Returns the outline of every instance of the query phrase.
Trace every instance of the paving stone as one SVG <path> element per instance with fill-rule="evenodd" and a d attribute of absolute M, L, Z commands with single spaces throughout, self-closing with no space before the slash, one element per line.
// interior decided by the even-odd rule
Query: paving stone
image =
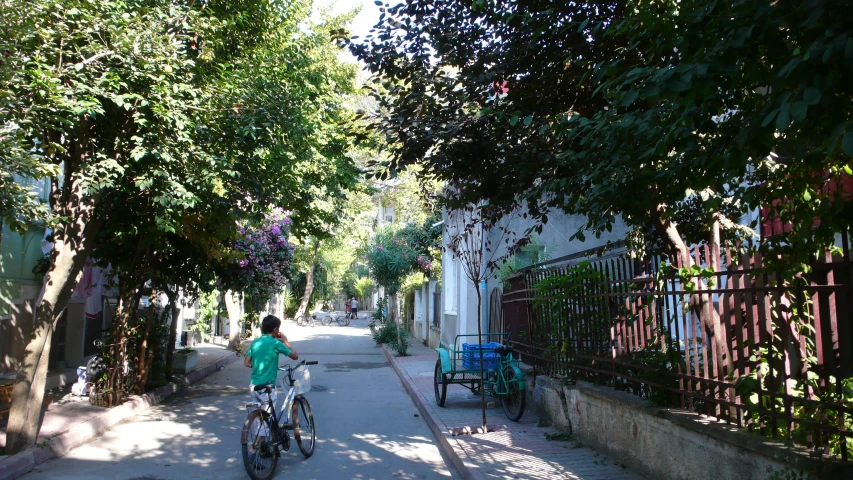
<path fill-rule="evenodd" d="M 467 458 L 453 459 L 454 463 L 461 471 L 466 478 L 505 479 L 557 479 L 590 480 L 604 479 L 641 480 L 641 476 L 619 466 L 619 462 L 591 449 L 569 441 L 547 441 L 545 433 L 558 433 L 554 428 L 537 426 L 539 421 L 529 404 L 520 422 L 509 421 L 504 414 L 499 398 L 487 398 L 487 424 L 495 426 L 495 431 L 485 434 L 450 436 L 450 430 L 461 427 L 478 427 L 482 422 L 480 397 L 459 385 L 448 385 L 445 408 L 436 406 L 434 396 L 433 373 L 437 357 L 435 350 L 415 345 L 410 350 L 410 356 L 393 358 L 405 382 L 409 382 L 412 391 L 418 397 L 416 401 L 451 443 L 455 443 L 459 448 L 446 452 L 451 456 L 458 454 Z M 470 465 L 476 468 L 459 467 Z"/>

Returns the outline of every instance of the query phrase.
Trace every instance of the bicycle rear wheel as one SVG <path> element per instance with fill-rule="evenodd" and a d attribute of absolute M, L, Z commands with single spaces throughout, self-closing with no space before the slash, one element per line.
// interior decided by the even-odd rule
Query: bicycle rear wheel
<path fill-rule="evenodd" d="M 322 324 L 326 326 L 330 325 L 334 319 L 332 315 L 327 315 L 329 316 L 324 317 L 322 321 Z"/>
<path fill-rule="evenodd" d="M 305 397 L 300 395 L 296 397 L 293 404 L 291 416 L 293 420 L 293 428 L 294 436 L 301 452 L 306 457 L 312 456 L 314 452 L 315 442 L 316 437 L 314 420 L 310 405 Z"/>
<path fill-rule="evenodd" d="M 304 326 L 307 324 L 307 320 L 305 316 L 306 315 L 299 315 L 301 316 L 296 317 L 296 324 L 299 326 Z"/>
<path fill-rule="evenodd" d="M 521 390 L 520 383 L 522 380 L 517 377 L 515 370 L 508 365 L 504 370 L 504 379 L 506 383 L 507 393 L 501 396 L 502 403 L 506 416 L 513 421 L 518 421 L 524 413 L 525 405 L 525 391 Z"/>
<path fill-rule="evenodd" d="M 242 444 L 242 449 L 244 465 L 249 476 L 254 480 L 267 480 L 272 478 L 276 472 L 276 468 L 279 455 L 278 449 L 275 445 L 275 433 L 270 429 L 269 414 L 262 410 L 255 410 L 248 415 L 243 429 L 247 429 L 246 443 Z"/>

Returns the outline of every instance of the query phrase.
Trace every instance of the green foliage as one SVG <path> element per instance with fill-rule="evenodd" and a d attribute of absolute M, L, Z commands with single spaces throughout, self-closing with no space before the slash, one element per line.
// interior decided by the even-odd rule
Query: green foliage
<path fill-rule="evenodd" d="M 397 329 L 397 336 L 395 340 L 390 343 L 390 347 L 396 352 L 398 356 L 406 356 L 409 346 L 410 348 L 409 333 L 406 329 Z"/>
<path fill-rule="evenodd" d="M 424 275 L 419 272 L 415 272 L 408 275 L 403 281 L 401 285 L 400 292 L 403 296 L 406 296 L 421 288 L 426 279 Z"/>
<path fill-rule="evenodd" d="M 396 323 L 389 321 L 382 323 L 382 326 L 373 333 L 373 339 L 377 345 L 385 344 L 392 345 L 396 344 L 398 336 L 398 329 Z"/>
<path fill-rule="evenodd" d="M 371 322 L 369 323 L 369 327 L 375 339 L 376 327 L 377 323 L 383 325 L 390 322 L 387 313 L 387 308 L 388 302 L 387 297 L 382 297 L 377 300 L 376 308 L 371 315 Z"/>
<path fill-rule="evenodd" d="M 189 326 L 190 330 L 200 335 L 204 342 L 210 341 L 211 322 L 218 311 L 220 294 L 218 290 L 213 291 L 200 294 L 198 301 L 198 306 L 196 310 L 197 316 L 195 323 Z"/>
<path fill-rule="evenodd" d="M 545 330 L 538 341 L 547 344 L 547 354 L 573 356 L 575 345 L 572 338 L 566 338 L 561 328 L 565 320 L 570 323 L 579 321 L 578 314 L 570 306 L 590 301 L 586 296 L 594 293 L 597 287 L 605 278 L 603 274 L 594 268 L 589 261 L 583 261 L 567 268 L 566 273 L 558 275 L 552 274 L 546 276 L 534 284 L 533 307 L 540 318 L 544 320 Z M 590 302 L 595 306 L 584 310 L 583 317 L 586 328 L 591 332 L 608 330 L 610 321 L 607 301 L 599 297 Z"/>
<path fill-rule="evenodd" d="M 440 215 L 436 212 L 435 197 L 441 189 L 441 183 L 425 180 L 421 175 L 420 167 L 415 166 L 404 171 L 399 172 L 392 178 L 386 181 L 378 183 L 377 188 L 383 204 L 393 206 L 395 214 L 395 225 L 406 225 L 429 226 L 440 220 Z M 437 226 L 440 239 L 441 228 Z"/>
<path fill-rule="evenodd" d="M 367 297 L 373 293 L 375 289 L 375 285 L 373 279 L 366 277 L 361 277 L 357 279 L 353 288 L 355 293 L 357 297 L 362 298 Z"/>
<path fill-rule="evenodd" d="M 391 321 L 384 321 L 379 329 L 375 329 L 375 323 L 378 319 L 375 312 L 374 317 L 372 332 L 373 339 L 377 346 L 386 344 L 400 356 L 406 356 L 409 347 L 411 346 L 409 338 L 409 332 L 402 328 L 399 328 L 395 322 Z"/>
<path fill-rule="evenodd" d="M 389 7 L 375 34 L 350 48 L 375 76 L 375 127 L 388 143 L 390 159 L 376 162 L 379 167 L 396 172 L 416 164 L 427 178 L 447 182 L 443 203 L 451 209 L 483 204 L 492 224 L 521 205 L 538 224 L 531 231 L 540 231 L 553 208 L 587 218 L 573 238 L 610 231 L 619 217 L 646 237 L 646 242 L 671 250 L 684 240 L 707 235 L 716 218 L 733 238 L 751 235 L 733 228 L 741 214 L 763 207 L 793 228 L 768 239 L 761 249 L 775 249 L 772 259 L 796 264 L 833 244 L 835 233 L 850 226 L 851 206 L 842 195 L 831 193 L 852 170 L 853 136 L 849 113 L 853 90 L 853 51 L 850 47 L 852 5 L 844 0 L 693 2 L 563 2 L 528 11 L 511 2 L 431 1 Z"/>
<path fill-rule="evenodd" d="M 416 263 L 417 253 L 406 241 L 391 230 L 382 230 L 375 235 L 373 244 L 365 256 L 373 277 L 377 283 L 385 288 L 388 295 L 395 295 L 399 290 L 403 279 L 413 270 Z"/>
<path fill-rule="evenodd" d="M 243 330 L 243 339 L 251 338 L 253 334 L 253 330 L 259 323 L 260 315 L 259 311 L 255 310 L 244 313 L 240 320 Z"/>
<path fill-rule="evenodd" d="M 518 252 L 514 253 L 511 257 L 502 262 L 497 272 L 497 276 L 505 288 L 509 285 L 507 283 L 509 278 L 512 274 L 525 267 L 546 261 L 550 259 L 549 248 L 542 244 L 538 236 L 534 234 L 530 238 L 528 243 L 520 248 Z"/>
<path fill-rule="evenodd" d="M 142 344 L 146 341 L 146 349 L 144 361 L 147 362 L 149 357 L 151 362 L 146 375 L 142 380 L 142 386 L 145 391 L 165 385 L 167 381 L 166 375 L 167 371 L 166 360 L 167 351 L 170 347 L 168 320 L 172 312 L 168 309 L 164 309 L 159 312 L 154 311 L 153 318 L 141 318 L 133 317 L 130 321 L 127 332 L 126 353 L 126 358 L 132 362 L 133 368 L 138 369 L 139 356 Z M 126 379 L 126 386 L 134 385 L 134 379 Z M 106 354 L 107 365 L 114 364 Z M 100 379 L 102 386 L 106 385 L 105 378 Z M 146 337 L 146 325 L 149 329 Z M 157 308 L 152 304 L 150 308 Z"/>
<path fill-rule="evenodd" d="M 283 294 L 283 309 L 285 314 L 289 317 L 293 317 L 296 311 L 297 305 L 296 299 L 293 293 L 290 289 L 286 289 Z"/>
<path fill-rule="evenodd" d="M 387 311 L 388 301 L 387 297 L 382 297 L 377 300 L 376 308 L 372 314 L 372 319 L 381 323 L 387 322 L 388 318 Z"/>

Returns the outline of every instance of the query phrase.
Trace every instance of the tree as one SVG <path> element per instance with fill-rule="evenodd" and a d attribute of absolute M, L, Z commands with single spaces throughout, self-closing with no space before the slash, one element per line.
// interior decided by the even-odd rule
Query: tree
<path fill-rule="evenodd" d="M 369 297 L 373 293 L 375 288 L 374 283 L 372 279 L 368 277 L 361 277 L 356 280 L 354 287 L 354 292 L 357 298 L 363 302 L 365 298 Z"/>
<path fill-rule="evenodd" d="M 377 284 L 385 288 L 385 294 L 393 298 L 400 289 L 402 280 L 415 268 L 417 256 L 419 252 L 406 242 L 406 240 L 390 228 L 378 231 L 372 240 L 372 245 L 368 250 L 365 256 L 372 276 Z M 395 311 L 392 305 L 390 311 L 393 319 Z"/>
<path fill-rule="evenodd" d="M 30 141 L 33 135 L 41 126 L 31 121 L 33 107 L 26 96 L 18 96 L 22 91 L 14 88 L 25 83 L 27 57 L 8 53 L 31 47 L 29 38 L 37 27 L 32 5 L 21 5 L 17 2 L 5 0 L 0 3 L 0 50 L 7 52 L 0 67 L 0 225 L 5 221 L 14 231 L 25 232 L 27 220 L 31 221 L 48 219 L 50 215 L 48 206 L 40 202 L 34 192 L 16 180 L 22 178 L 38 180 L 58 174 L 58 167 L 45 158 L 44 151 Z"/>
<path fill-rule="evenodd" d="M 840 19 L 852 8 L 846 2 L 813 0 L 808 2 L 778 2 L 768 5 L 745 1 L 723 4 L 712 2 L 593 2 L 524 9 L 516 2 L 448 2 L 418 1 L 390 8 L 371 39 L 351 48 L 379 78 L 389 95 L 378 98 L 377 127 L 388 136 L 392 170 L 418 163 L 426 174 L 455 186 L 445 200 L 452 207 L 487 200 L 486 216 L 497 218 L 523 202 L 533 218 L 545 223 L 550 208 L 588 216 L 588 222 L 576 237 L 609 229 L 618 214 L 633 226 L 650 225 L 663 247 L 684 257 L 685 236 L 678 228 L 680 218 L 696 210 L 684 199 L 699 198 L 706 226 L 736 224 L 736 219 L 720 219 L 727 204 L 738 212 L 761 207 L 775 209 L 794 229 L 772 239 L 772 247 L 798 257 L 832 243 L 831 234 L 849 224 L 849 204 L 827 192 L 847 166 L 853 146 L 848 110 L 851 86 L 838 80 L 849 73 L 851 53 L 845 46 L 851 28 Z M 821 217 L 821 224 L 813 230 L 814 217 Z"/>
<path fill-rule="evenodd" d="M 301 259 L 303 265 L 302 269 L 305 273 L 306 286 L 299 304 L 295 313 L 295 317 L 303 316 L 308 309 L 310 300 L 315 287 L 315 271 L 318 265 L 321 240 L 313 237 L 302 249 L 297 250 L 297 254 Z"/>
<path fill-rule="evenodd" d="M 8 452 L 14 453 L 35 443 L 52 329 L 68 300 L 87 258 L 98 245 L 100 258 L 115 264 L 123 283 L 120 316 L 113 334 L 121 339 L 125 319 L 134 314 L 142 283 L 149 279 L 173 293 L 179 285 L 203 285 L 213 264 L 236 260 L 221 248 L 234 233 L 237 221 L 258 221 L 271 204 L 292 210 L 309 232 L 335 216 L 312 208 L 314 196 L 341 197 L 359 172 L 345 154 L 347 141 L 343 129 L 349 114 L 340 104 L 340 95 L 350 90 L 355 68 L 341 66 L 326 31 L 342 19 L 318 25 L 310 32 L 303 27 L 310 13 L 310 1 L 292 2 L 285 6 L 263 0 L 236 2 L 103 2 L 39 0 L 21 6 L 3 3 L 4 19 L 15 6 L 17 16 L 3 30 L 11 36 L 7 56 L 27 61 L 0 72 L 0 91 L 5 102 L 0 110 L 3 132 L 0 146 L 14 163 L 13 174 L 52 176 L 51 210 L 57 219 L 53 251 L 35 327 L 17 377 L 10 416 Z M 0 196 L 16 199 L 1 215 L 37 219 L 45 212 L 3 175 Z M 183 268 L 191 258 L 201 266 L 181 273 L 170 274 L 168 269 Z M 129 248 L 125 253 L 110 249 L 110 235 Z M 131 210 L 143 221 L 135 226 L 122 215 Z M 117 362 L 123 353 L 112 353 Z"/>
<path fill-rule="evenodd" d="M 57 219 L 51 261 L 38 307 L 38 315 L 17 376 L 10 413 L 8 451 L 14 453 L 34 444 L 39 421 L 52 328 L 70 297 L 87 256 L 91 252 L 97 232 L 106 220 L 98 211 L 106 191 L 124 178 L 125 168 L 134 161 L 154 156 L 164 168 L 181 164 L 189 150 L 183 129 L 186 117 L 183 105 L 191 100 L 191 90 L 180 72 L 190 64 L 184 41 L 176 35 L 185 23 L 204 29 L 207 25 L 185 6 L 172 6 L 168 1 L 144 6 L 133 2 L 107 2 L 96 5 L 89 2 L 60 2 L 48 0 L 27 3 L 19 11 L 21 29 L 12 33 L 14 48 L 8 55 L 28 59 L 18 75 L 6 78 L 1 90 L 13 93 L 18 98 L 24 146 L 36 151 L 44 161 L 53 165 L 48 171 L 63 173 L 52 178 L 51 210 Z M 166 205 L 181 195 L 182 189 L 162 191 L 158 199 Z M 155 170 L 152 176 L 138 176 L 136 187 L 143 190 L 160 174 Z M 168 224 L 169 216 L 160 219 Z"/>
<path fill-rule="evenodd" d="M 493 223 L 522 205 L 536 224 L 526 233 L 540 232 L 552 209 L 587 217 L 574 239 L 610 230 L 618 215 L 634 228 L 643 244 L 658 246 L 683 268 L 696 266 L 687 246 L 702 241 L 716 245 L 724 238 L 751 238 L 751 231 L 737 226 L 740 214 L 765 208 L 765 217 L 778 217 L 790 227 L 759 245 L 775 263 L 801 271 L 811 256 L 833 245 L 835 233 L 850 228 L 853 211 L 842 186 L 853 149 L 850 109 L 853 84 L 840 79 L 850 77 L 853 60 L 849 2 L 830 0 L 765 2 L 674 2 L 609 1 L 532 5 L 515 2 L 422 0 L 387 8 L 374 36 L 350 48 L 377 77 L 375 127 L 386 136 L 390 158 L 381 166 L 395 171 L 416 163 L 427 176 L 449 184 L 443 203 L 452 210 L 480 204 L 483 217 Z M 688 306 L 708 320 L 713 337 L 721 327 L 708 295 L 691 294 Z M 708 262 L 719 271 L 716 258 Z"/>
<path fill-rule="evenodd" d="M 445 228 L 450 238 L 446 246 L 461 264 L 466 277 L 474 286 L 477 292 L 477 324 L 478 344 L 483 345 L 482 326 L 482 292 L 479 284 L 486 281 L 489 274 L 489 268 L 493 255 L 493 251 L 487 239 L 491 226 L 484 222 L 480 210 L 475 206 L 471 206 L 467 209 L 450 212 L 448 216 L 448 223 Z M 482 428 L 481 433 L 488 432 L 486 413 L 485 388 L 480 388 L 481 398 Z M 479 351 L 480 378 L 485 378 L 483 352 L 481 347 Z"/>

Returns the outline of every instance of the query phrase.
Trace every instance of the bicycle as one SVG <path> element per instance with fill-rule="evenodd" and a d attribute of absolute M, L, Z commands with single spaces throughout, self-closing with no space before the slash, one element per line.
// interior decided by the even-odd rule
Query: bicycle
<path fill-rule="evenodd" d="M 350 319 L 348 315 L 342 314 L 336 315 L 330 315 L 322 319 L 322 323 L 327 326 L 331 324 L 333 320 L 340 326 L 348 326 L 350 323 Z"/>
<path fill-rule="evenodd" d="M 296 324 L 299 326 L 306 326 L 310 324 L 311 327 L 314 327 L 316 320 L 316 316 L 314 315 L 306 316 L 308 315 L 301 315 L 296 318 Z"/>
<path fill-rule="evenodd" d="M 248 413 L 241 435 L 241 442 L 244 465 L 249 476 L 254 480 L 267 480 L 273 477 L 281 451 L 290 451 L 290 437 L 287 431 L 291 431 L 301 452 L 306 458 L 313 455 L 316 437 L 314 420 L 310 405 L 304 396 L 304 392 L 310 389 L 309 365 L 318 365 L 318 361 L 303 361 L 294 367 L 287 365 L 278 369 L 286 373 L 281 382 L 283 391 L 287 382 L 289 389 L 280 411 L 276 414 L 275 403 L 277 398 L 275 385 L 255 385 L 251 394 L 257 401 L 245 404 Z"/>
<path fill-rule="evenodd" d="M 479 335 L 457 335 L 453 345 L 442 342 L 438 349 L 439 358 L 436 363 L 434 374 L 434 392 L 437 405 L 441 407 L 445 405 L 448 384 L 459 384 L 477 394 L 484 388 L 487 396 L 500 397 L 506 417 L 513 421 L 518 421 L 524 413 L 526 384 L 524 375 L 519 366 L 520 360 L 513 357 L 514 347 L 503 342 L 509 342 L 509 333 L 487 333 L 485 337 L 497 337 L 503 340 L 482 345 L 462 343 L 459 339 L 464 340 Z M 484 377 L 480 377 L 480 364 L 482 360 Z"/>

